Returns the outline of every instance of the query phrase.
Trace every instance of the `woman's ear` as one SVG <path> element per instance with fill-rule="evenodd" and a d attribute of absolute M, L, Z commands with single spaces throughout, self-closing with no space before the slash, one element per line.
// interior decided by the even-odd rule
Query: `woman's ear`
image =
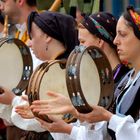
<path fill-rule="evenodd" d="M 52 41 L 52 37 L 51 37 L 47 35 L 46 36 L 46 42 L 47 44 L 51 42 Z"/>
<path fill-rule="evenodd" d="M 16 3 L 17 3 L 21 6 L 23 6 L 23 4 L 24 4 L 26 0 L 17 0 Z"/>
<path fill-rule="evenodd" d="M 104 40 L 100 39 L 99 39 L 99 46 L 102 50 L 104 46 L 105 41 L 104 43 Z"/>

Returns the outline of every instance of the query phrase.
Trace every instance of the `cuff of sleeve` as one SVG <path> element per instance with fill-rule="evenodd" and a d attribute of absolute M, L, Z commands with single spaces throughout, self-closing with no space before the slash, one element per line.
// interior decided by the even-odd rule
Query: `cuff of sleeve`
<path fill-rule="evenodd" d="M 123 118 L 125 117 L 116 116 L 118 115 L 113 115 L 110 120 L 109 123 L 108 128 L 116 132 L 116 130 L 120 124 L 125 120 Z"/>
<path fill-rule="evenodd" d="M 79 128 L 75 126 L 74 125 L 70 134 L 70 138 L 75 139 L 77 136 L 79 129 Z"/>

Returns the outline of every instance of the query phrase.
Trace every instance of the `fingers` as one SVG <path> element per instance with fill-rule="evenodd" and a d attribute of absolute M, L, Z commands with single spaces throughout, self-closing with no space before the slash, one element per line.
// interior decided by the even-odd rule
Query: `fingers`
<path fill-rule="evenodd" d="M 34 112 L 38 112 L 40 114 L 48 114 L 49 111 L 50 113 L 50 110 L 44 109 L 33 109 L 32 111 Z"/>
<path fill-rule="evenodd" d="M 41 110 L 37 112 L 41 115 L 47 115 L 45 114 L 50 115 L 58 115 L 62 114 L 62 113 L 56 110 L 51 110 L 47 109 L 49 110 Z"/>
<path fill-rule="evenodd" d="M 48 116 L 49 118 L 50 119 L 54 122 L 50 123 L 49 123 L 45 121 L 40 119 L 41 118 L 36 118 L 40 123 L 42 128 L 43 128 L 51 132 L 55 132 L 59 125 L 60 127 L 60 124 L 58 124 L 59 120 L 60 119 L 57 119 L 54 117 L 50 115 Z"/>
<path fill-rule="evenodd" d="M 53 97 L 57 97 L 61 94 L 56 93 L 52 91 L 48 91 L 47 94 L 49 96 L 55 98 Z"/>
<path fill-rule="evenodd" d="M 18 113 L 22 118 L 27 119 L 33 119 L 34 117 L 34 115 L 30 114 L 25 113 L 27 114 L 19 113 Z"/>
<path fill-rule="evenodd" d="M 21 116 L 23 116 L 27 114 L 27 112 L 23 110 L 19 109 L 16 109 L 15 112 L 17 113 Z"/>
<path fill-rule="evenodd" d="M 16 106 L 16 108 L 14 109 L 23 110 L 29 109 L 29 106 L 27 105 L 22 105 L 20 106 Z"/>
<path fill-rule="evenodd" d="M 31 110 L 25 108 L 27 107 L 21 106 L 21 107 L 15 108 L 15 112 L 19 114 L 22 118 L 26 119 L 30 119 L 35 117 L 34 116 L 31 111 Z"/>
<path fill-rule="evenodd" d="M 59 119 L 51 115 L 47 115 L 49 119 L 50 119 L 54 122 L 60 121 L 59 120 Z"/>
<path fill-rule="evenodd" d="M 50 114 L 61 114 L 61 112 L 59 113 L 59 110 L 48 108 L 43 107 L 45 108 L 38 108 L 40 107 L 37 108 L 31 107 L 32 111 L 35 112 L 39 113 L 41 115 Z"/>
<path fill-rule="evenodd" d="M 47 100 L 36 100 L 31 103 L 34 105 L 46 105 L 50 103 L 55 103 L 56 99 L 51 99 Z"/>
<path fill-rule="evenodd" d="M 41 111 L 42 110 L 47 110 L 53 108 L 49 105 L 31 105 L 30 108 L 32 111 L 37 112 Z"/>
<path fill-rule="evenodd" d="M 46 130 L 50 131 L 51 124 L 39 118 L 36 118 L 36 120 L 40 122 L 42 128 L 46 129 Z"/>

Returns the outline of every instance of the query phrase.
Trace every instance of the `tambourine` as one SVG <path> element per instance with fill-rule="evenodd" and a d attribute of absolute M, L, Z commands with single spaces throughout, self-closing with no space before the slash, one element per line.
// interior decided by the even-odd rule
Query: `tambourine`
<path fill-rule="evenodd" d="M 37 67 L 37 69 L 33 73 L 31 77 L 27 91 L 28 96 L 30 105 L 31 105 L 33 101 L 38 100 L 48 100 L 49 98 L 50 97 L 46 95 L 47 91 L 52 91 L 56 92 L 61 93 L 68 97 L 69 96 L 68 93 L 66 83 L 65 72 L 66 60 L 53 60 L 51 61 L 42 63 L 41 65 Z M 72 122 L 76 120 L 71 114 L 66 114 L 64 115 L 55 115 L 55 117 L 63 119 L 64 121 L 68 123 Z M 33 111 L 33 113 L 35 116 L 40 118 L 48 122 L 52 122 L 52 120 L 47 117 L 49 116 L 45 115 L 39 115 L 38 113 L 34 113 Z"/>
<path fill-rule="evenodd" d="M 8 37 L 10 38 L 5 37 L 0 39 L 0 67 L 1 65 L 0 72 L 0 86 L 1 86 L 13 91 L 16 95 L 20 95 L 26 88 L 28 84 L 30 77 L 32 73 L 33 67 L 32 59 L 29 48 L 21 41 L 18 39 L 12 38 Z"/>
<path fill-rule="evenodd" d="M 114 87 L 113 76 L 110 64 L 107 58 L 103 52 L 97 47 L 92 46 L 87 48 L 83 46 L 76 46 L 76 47 L 72 52 L 68 58 L 67 62 L 66 71 L 66 80 L 68 92 L 72 103 L 77 110 L 82 113 L 87 113 L 93 110 L 91 106 L 95 105 L 99 105 L 108 108 L 112 100 L 113 96 Z"/>

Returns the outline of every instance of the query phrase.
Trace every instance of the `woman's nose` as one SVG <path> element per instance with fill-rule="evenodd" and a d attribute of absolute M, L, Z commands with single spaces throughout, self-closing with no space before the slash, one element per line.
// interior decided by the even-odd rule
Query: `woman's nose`
<path fill-rule="evenodd" d="M 116 36 L 113 42 L 114 45 L 117 45 L 118 43 L 118 37 Z"/>

